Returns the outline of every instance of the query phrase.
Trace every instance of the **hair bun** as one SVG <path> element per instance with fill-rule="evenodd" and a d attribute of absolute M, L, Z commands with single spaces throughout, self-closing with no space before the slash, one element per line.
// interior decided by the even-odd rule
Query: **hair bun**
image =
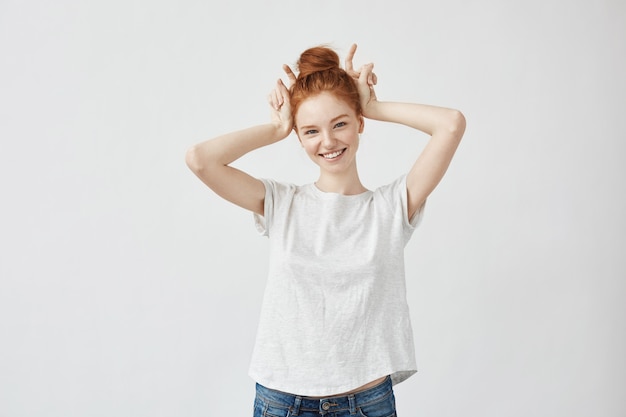
<path fill-rule="evenodd" d="M 320 46 L 314 47 L 307 50 L 302 53 L 297 63 L 297 67 L 299 72 L 299 77 L 305 77 L 313 73 L 323 71 L 340 68 L 340 62 L 339 57 L 335 51 L 327 47 Z"/>
<path fill-rule="evenodd" d="M 290 99 L 292 110 L 292 114 L 295 118 L 300 105 L 307 99 L 323 92 L 328 92 L 352 107 L 357 115 L 362 115 L 359 92 L 355 81 L 345 70 L 341 68 L 338 54 L 331 48 L 324 46 L 318 46 L 306 50 L 301 55 L 296 65 L 299 73 L 295 82 L 290 87 Z"/>

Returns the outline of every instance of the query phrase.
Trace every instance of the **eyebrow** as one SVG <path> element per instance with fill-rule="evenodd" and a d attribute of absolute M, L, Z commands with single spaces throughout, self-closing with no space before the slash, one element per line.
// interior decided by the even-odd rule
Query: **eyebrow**
<path fill-rule="evenodd" d="M 340 119 L 349 116 L 348 114 L 342 114 L 330 120 L 330 124 L 331 124 Z M 318 126 L 312 125 L 307 125 L 299 127 L 299 129 L 307 129 L 316 127 Z"/>

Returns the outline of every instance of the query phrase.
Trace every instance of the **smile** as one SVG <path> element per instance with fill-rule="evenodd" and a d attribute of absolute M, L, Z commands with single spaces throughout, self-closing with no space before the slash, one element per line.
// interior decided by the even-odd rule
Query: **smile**
<path fill-rule="evenodd" d="M 333 152 L 325 154 L 320 154 L 326 159 L 334 159 L 341 155 L 345 152 L 346 148 Z"/>

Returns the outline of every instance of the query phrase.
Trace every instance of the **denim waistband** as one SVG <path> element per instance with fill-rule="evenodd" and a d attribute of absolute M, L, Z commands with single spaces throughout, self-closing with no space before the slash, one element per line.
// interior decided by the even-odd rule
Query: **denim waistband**
<path fill-rule="evenodd" d="M 357 407 L 363 407 L 369 404 L 378 402 L 388 396 L 393 394 L 391 378 L 387 377 L 384 381 L 375 386 L 353 394 L 317 398 L 295 395 L 267 388 L 257 383 L 256 388 L 257 397 L 277 406 L 289 407 L 292 411 L 291 415 L 297 416 L 302 411 L 318 411 L 322 414 L 333 412 L 348 410 L 353 414 L 356 412 Z"/>

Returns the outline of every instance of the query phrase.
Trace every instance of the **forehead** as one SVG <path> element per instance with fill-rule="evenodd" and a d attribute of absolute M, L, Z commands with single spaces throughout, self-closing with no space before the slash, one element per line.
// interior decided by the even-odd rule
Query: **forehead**
<path fill-rule="evenodd" d="M 296 125 L 322 124 L 331 120 L 339 115 L 344 114 L 352 115 L 356 116 L 354 109 L 345 101 L 336 97 L 335 95 L 329 92 L 323 92 L 318 95 L 312 96 L 302 101 L 295 116 Z"/>

